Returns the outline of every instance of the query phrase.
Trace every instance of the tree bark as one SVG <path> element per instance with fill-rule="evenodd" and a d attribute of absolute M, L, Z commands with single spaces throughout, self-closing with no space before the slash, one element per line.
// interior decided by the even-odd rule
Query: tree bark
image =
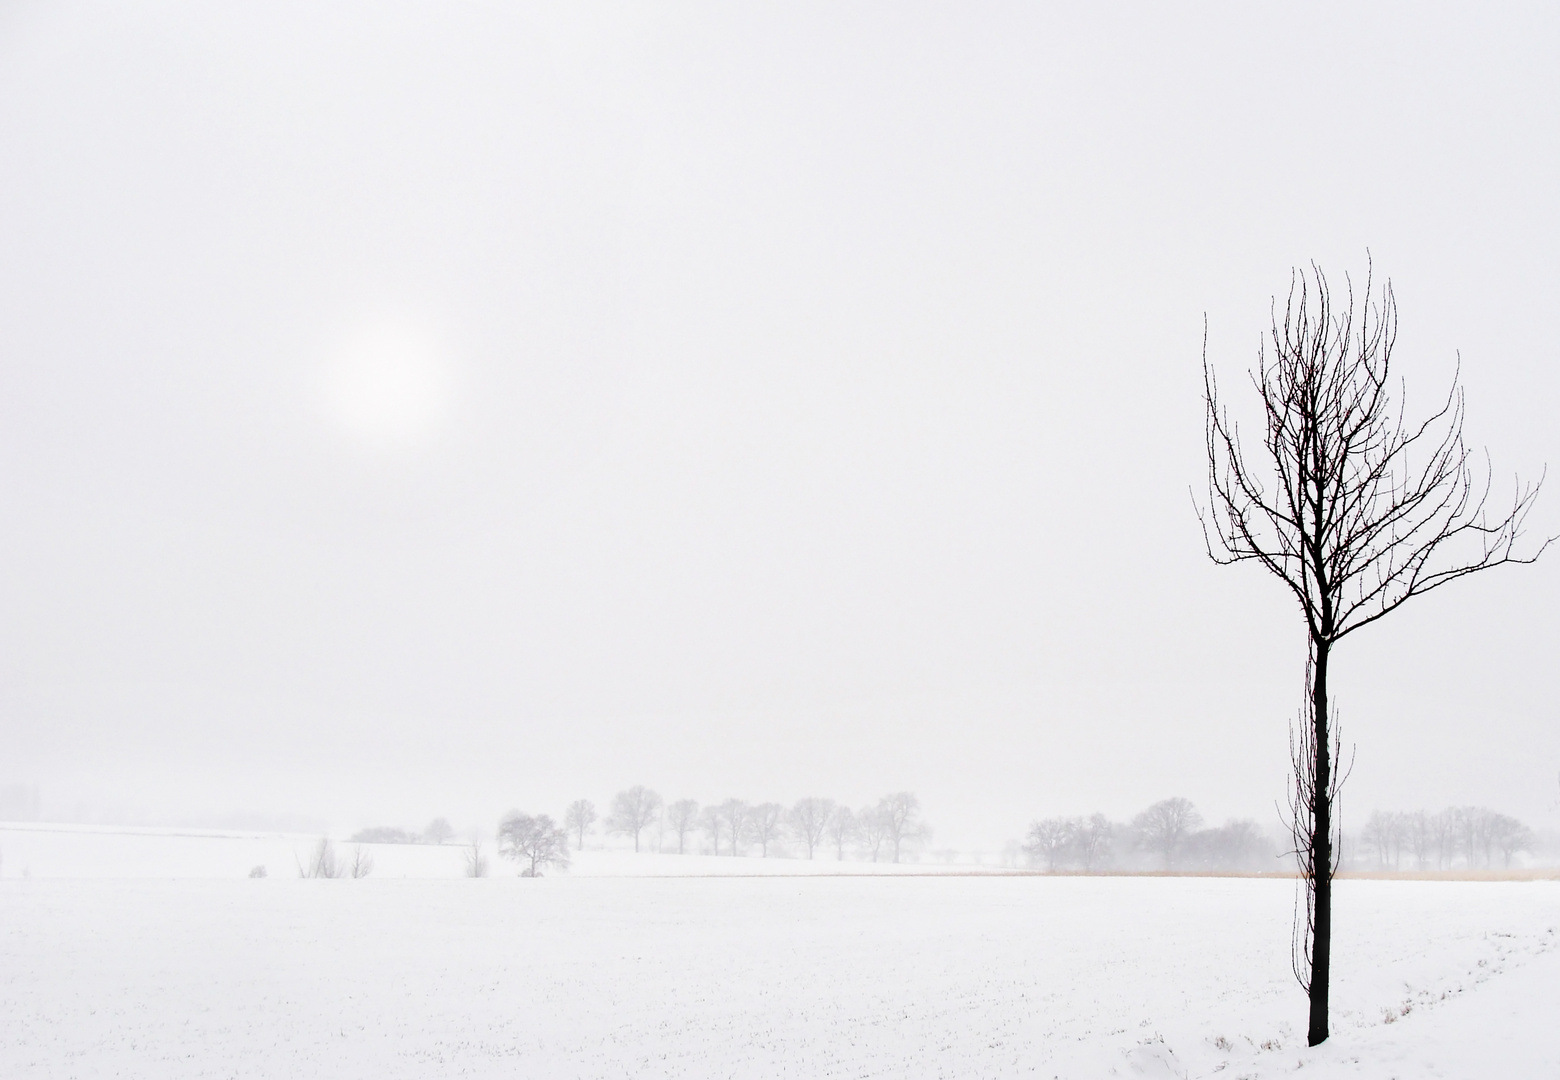
<path fill-rule="evenodd" d="M 1328 1038 L 1328 1007 L 1330 972 L 1330 911 L 1332 872 L 1331 829 L 1331 766 L 1329 748 L 1327 679 L 1330 644 L 1325 638 L 1314 643 L 1316 655 L 1312 700 L 1315 746 L 1315 810 L 1311 840 L 1314 883 L 1314 916 L 1309 998 L 1310 1002 L 1308 1043 L 1314 1047 Z"/>

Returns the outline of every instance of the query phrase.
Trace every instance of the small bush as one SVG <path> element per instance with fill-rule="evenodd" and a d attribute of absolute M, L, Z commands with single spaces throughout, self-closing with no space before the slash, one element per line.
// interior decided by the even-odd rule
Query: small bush
<path fill-rule="evenodd" d="M 248 877 L 252 879 L 267 878 L 267 868 L 263 865 L 255 865 L 249 872 Z"/>
<path fill-rule="evenodd" d="M 419 842 L 417 836 L 404 829 L 386 826 L 364 828 L 349 838 L 351 843 L 364 844 L 413 844 Z"/>

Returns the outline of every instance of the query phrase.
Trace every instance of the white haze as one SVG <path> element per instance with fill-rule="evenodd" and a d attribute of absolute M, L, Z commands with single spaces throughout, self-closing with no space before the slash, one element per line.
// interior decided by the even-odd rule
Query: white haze
<path fill-rule="evenodd" d="M 490 822 L 508 806 L 550 811 L 636 783 L 703 800 L 919 792 L 939 845 L 995 848 L 1039 814 L 1134 811 L 1171 793 L 1190 796 L 1209 818 L 1276 816 L 1305 649 L 1297 611 L 1259 570 L 1218 570 L 1205 558 L 1189 492 L 1203 483 L 1200 357 L 1206 312 L 1211 356 L 1235 388 L 1294 264 L 1391 275 L 1402 310 L 1398 358 L 1414 407 L 1429 408 L 1461 357 L 1472 441 L 1490 446 L 1498 485 L 1560 463 L 1560 237 L 1556 14 L 1553 8 L 946 5 L 8 4 L 0 22 L 0 779 L 38 785 L 49 813 L 190 821 L 243 811 L 356 823 Z M 1497 571 L 1420 601 L 1340 647 L 1334 682 L 1357 761 L 1345 812 L 1483 802 L 1540 826 L 1560 822 L 1559 550 L 1534 568 Z M 1531 536 L 1560 531 L 1560 491 L 1545 492 Z"/>

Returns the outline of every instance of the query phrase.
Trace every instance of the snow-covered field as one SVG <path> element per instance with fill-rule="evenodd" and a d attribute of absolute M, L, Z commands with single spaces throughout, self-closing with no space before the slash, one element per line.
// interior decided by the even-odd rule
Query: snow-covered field
<path fill-rule="evenodd" d="M 506 865 L 492 879 L 376 876 L 362 880 L 304 881 L 278 867 L 269 878 L 20 876 L 15 833 L 0 833 L 6 854 L 0 900 L 0 1077 L 793 1077 L 1210 1076 L 1531 1077 L 1560 1076 L 1560 1043 L 1551 1032 L 1560 1004 L 1560 883 L 1343 881 L 1338 890 L 1333 1040 L 1314 1051 L 1304 1047 L 1304 1002 L 1288 971 L 1293 884 L 1282 880 L 967 876 L 639 877 L 563 875 L 520 881 Z M 674 856 L 625 857 L 635 867 L 676 861 Z"/>
<path fill-rule="evenodd" d="M 268 876 L 297 876 L 319 838 L 307 835 L 209 830 L 0 823 L 0 877 L 91 878 L 243 878 L 255 867 L 265 867 Z M 817 860 L 693 855 L 638 855 L 627 849 L 588 850 L 572 853 L 571 876 L 778 876 L 1000 872 L 997 867 L 926 862 L 897 864 L 820 856 Z M 373 877 L 462 877 L 465 872 L 467 847 L 457 842 L 439 846 L 412 844 L 363 844 L 373 860 Z M 497 876 L 516 870 L 497 858 L 490 839 L 483 847 Z M 333 842 L 338 856 L 349 857 L 356 844 L 338 839 Z"/>

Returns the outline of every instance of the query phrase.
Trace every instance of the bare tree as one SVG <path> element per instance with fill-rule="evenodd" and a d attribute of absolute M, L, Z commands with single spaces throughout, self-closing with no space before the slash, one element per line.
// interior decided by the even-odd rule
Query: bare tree
<path fill-rule="evenodd" d="M 1519 556 L 1515 545 L 1540 486 L 1517 486 L 1510 509 L 1486 514 L 1491 485 L 1488 464 L 1479 480 L 1463 436 L 1464 402 L 1456 377 L 1442 405 L 1423 423 L 1410 423 L 1391 397 L 1390 365 L 1397 331 L 1397 313 L 1390 281 L 1375 296 L 1367 273 L 1363 308 L 1356 313 L 1352 284 L 1342 308 L 1335 307 L 1325 276 L 1313 263 L 1311 277 L 1295 272 L 1281 325 L 1275 300 L 1269 337 L 1250 376 L 1263 410 L 1263 465 L 1247 459 L 1237 427 L 1220 398 L 1213 368 L 1203 353 L 1210 510 L 1199 512 L 1209 556 L 1221 564 L 1254 561 L 1282 581 L 1299 605 L 1308 631 L 1307 702 L 1300 723 L 1309 730 L 1295 743 L 1296 787 L 1291 803 L 1306 900 L 1306 929 L 1296 954 L 1296 975 L 1310 997 L 1309 1042 L 1314 1046 L 1327 1038 L 1331 927 L 1331 880 L 1336 867 L 1337 734 L 1328 699 L 1331 650 L 1343 637 L 1382 618 L 1409 600 L 1469 574 L 1510 562 L 1533 562 L 1548 541 L 1530 556 Z"/>
<path fill-rule="evenodd" d="M 654 841 L 654 851 L 659 854 L 663 851 L 664 838 L 667 828 L 664 805 L 657 809 L 648 828 L 653 829 Z"/>
<path fill-rule="evenodd" d="M 1491 836 L 1492 843 L 1502 854 L 1504 866 L 1509 868 L 1513 855 L 1530 847 L 1533 839 L 1531 830 L 1521 822 L 1505 815 L 1495 814 L 1492 821 Z"/>
<path fill-rule="evenodd" d="M 693 799 L 683 799 L 668 805 L 666 809 L 667 822 L 677 836 L 677 854 L 684 854 L 687 834 L 693 830 L 699 821 L 699 804 Z"/>
<path fill-rule="evenodd" d="M 900 863 L 904 847 L 928 840 L 932 830 L 921 820 L 919 799 L 911 792 L 898 792 L 883 797 L 879 805 L 883 816 L 886 838 L 892 850 L 893 862 Z"/>
<path fill-rule="evenodd" d="M 1112 837 L 1112 825 L 1103 813 L 1096 813 L 1080 825 L 1076 839 L 1079 861 L 1085 873 L 1091 873 L 1109 857 Z"/>
<path fill-rule="evenodd" d="M 1423 870 L 1427 867 L 1429 853 L 1432 843 L 1432 832 L 1429 815 L 1421 810 L 1402 816 L 1405 840 L 1415 859 L 1416 869 Z"/>
<path fill-rule="evenodd" d="M 1359 840 L 1366 848 L 1375 852 L 1377 866 L 1384 869 L 1387 865 L 1391 830 L 1389 819 L 1390 815 L 1380 811 L 1372 813 L 1359 835 Z"/>
<path fill-rule="evenodd" d="M 355 879 L 365 878 L 372 873 L 374 866 L 373 855 L 365 845 L 357 844 L 353 846 L 351 857 L 346 866 L 346 876 Z"/>
<path fill-rule="evenodd" d="M 345 865 L 338 862 L 333 842 L 327 837 L 321 837 L 312 849 L 307 863 L 298 862 L 299 877 L 309 879 L 334 879 L 342 876 L 346 869 Z"/>
<path fill-rule="evenodd" d="M 448 820 L 442 817 L 435 817 L 425 829 L 423 835 L 424 842 L 436 845 L 443 845 L 455 836 L 454 830 Z"/>
<path fill-rule="evenodd" d="M 635 853 L 640 850 L 640 839 L 642 831 L 653 822 L 661 806 L 661 796 L 639 784 L 614 796 L 612 810 L 605 822 L 608 830 L 616 834 L 633 836 Z"/>
<path fill-rule="evenodd" d="M 1482 811 L 1475 807 L 1461 807 L 1450 810 L 1453 816 L 1456 848 L 1463 854 L 1466 869 L 1473 869 L 1476 865 L 1481 840 L 1482 824 Z"/>
<path fill-rule="evenodd" d="M 731 849 L 730 854 L 737 857 L 749 833 L 749 809 L 746 803 L 736 798 L 728 798 L 720 805 L 719 812 L 725 825 Z"/>
<path fill-rule="evenodd" d="M 470 835 L 465 855 L 465 864 L 466 876 L 472 878 L 486 878 L 489 868 L 489 863 L 480 834 L 474 829 Z"/>
<path fill-rule="evenodd" d="M 576 850 L 583 850 L 583 841 L 592 824 L 597 820 L 597 813 L 593 803 L 585 799 L 579 799 L 569 804 L 564 813 L 564 828 L 575 837 Z"/>
<path fill-rule="evenodd" d="M 568 836 L 548 815 L 528 815 L 512 811 L 500 824 L 498 832 L 499 854 L 526 865 L 520 875 L 524 877 L 540 877 L 543 866 L 552 865 L 564 870 L 569 867 Z"/>
<path fill-rule="evenodd" d="M 1185 849 L 1190 857 L 1190 864 L 1204 871 L 1230 871 L 1260 869 L 1270 866 L 1274 851 L 1258 825 L 1249 819 L 1228 820 L 1223 826 L 1194 831 L 1186 840 Z"/>
<path fill-rule="evenodd" d="M 761 857 L 767 857 L 769 845 L 779 837 L 786 809 L 778 803 L 766 802 L 752 807 L 748 814 L 749 832 L 752 838 L 760 845 Z"/>
<path fill-rule="evenodd" d="M 720 806 L 705 806 L 699 816 L 699 824 L 701 829 L 710 836 L 712 853 L 717 856 L 720 854 L 720 839 L 725 827 L 725 816 Z"/>
<path fill-rule="evenodd" d="M 837 805 L 827 821 L 826 829 L 827 837 L 835 848 L 837 860 L 843 861 L 845 857 L 845 848 L 859 836 L 860 830 L 856 815 L 846 805 Z"/>
<path fill-rule="evenodd" d="M 1436 852 L 1436 870 L 1445 870 L 1450 866 L 1456 851 L 1456 837 L 1457 827 L 1455 810 L 1445 809 L 1431 816 L 1429 823 L 1433 842 Z"/>
<path fill-rule="evenodd" d="M 1153 804 L 1134 818 L 1133 825 L 1139 832 L 1145 845 L 1159 852 L 1162 856 L 1165 869 L 1175 869 L 1177 855 L 1191 833 L 1200 827 L 1203 819 L 1190 801 L 1181 797 L 1173 797 Z"/>
<path fill-rule="evenodd" d="M 1043 862 L 1047 872 L 1053 872 L 1065 852 L 1073 845 L 1078 829 L 1075 821 L 1063 818 L 1053 818 L 1041 821 L 1037 820 L 1031 824 L 1023 849 L 1032 862 Z"/>
<path fill-rule="evenodd" d="M 808 797 L 800 800 L 792 807 L 787 816 L 788 823 L 793 834 L 805 844 L 808 860 L 813 859 L 816 846 L 822 841 L 836 808 L 833 801 L 825 798 Z"/>
<path fill-rule="evenodd" d="M 861 843 L 864 849 L 870 853 L 871 861 L 878 862 L 888 835 L 887 821 L 881 801 L 874 805 L 863 807 L 856 815 Z"/>

